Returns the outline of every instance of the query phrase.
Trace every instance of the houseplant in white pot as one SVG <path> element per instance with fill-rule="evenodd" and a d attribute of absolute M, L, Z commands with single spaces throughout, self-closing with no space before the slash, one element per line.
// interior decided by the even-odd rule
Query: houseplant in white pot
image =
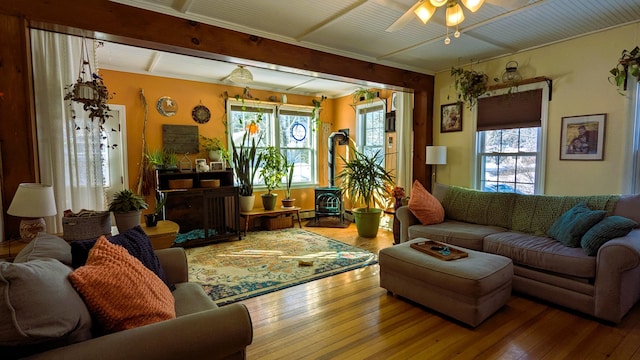
<path fill-rule="evenodd" d="M 142 196 L 134 193 L 130 189 L 125 189 L 114 194 L 113 199 L 109 205 L 109 211 L 113 212 L 115 220 L 119 233 L 122 233 L 131 228 L 140 225 L 142 210 L 147 209 L 148 205 Z"/>
<path fill-rule="evenodd" d="M 352 206 L 363 205 L 365 207 L 353 207 L 352 210 L 355 220 L 359 237 L 371 238 L 376 237 L 379 226 L 382 209 L 375 207 L 378 205 L 383 206 L 390 195 L 389 190 L 393 185 L 393 178 L 390 171 L 386 170 L 379 160 L 382 156 L 379 150 L 372 157 L 358 151 L 355 147 L 351 147 L 352 159 L 346 160 L 343 156 L 339 156 L 345 165 L 341 171 L 335 178 L 340 182 L 339 186 L 342 191 L 351 200 Z"/>
<path fill-rule="evenodd" d="M 284 165 L 284 157 L 275 146 L 269 146 L 261 152 L 261 157 L 263 161 L 262 167 L 260 170 L 260 175 L 267 189 L 267 193 L 262 195 L 263 206 L 265 210 L 274 210 L 277 199 L 277 194 L 271 192 L 281 185 L 282 179 L 286 175 Z"/>

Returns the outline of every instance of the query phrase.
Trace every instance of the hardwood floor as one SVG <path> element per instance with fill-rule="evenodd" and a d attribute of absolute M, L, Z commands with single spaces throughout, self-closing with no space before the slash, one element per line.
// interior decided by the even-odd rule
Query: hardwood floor
<path fill-rule="evenodd" d="M 518 295 L 513 295 L 507 305 L 474 330 L 470 328 L 409 301 L 389 295 L 379 285 L 378 275 L 379 267 L 374 265 L 243 301 L 251 313 L 254 331 L 253 343 L 247 349 L 248 359 L 640 359 L 640 309 L 637 305 L 617 326 L 608 325 L 573 312 Z M 347 229 L 303 227 L 307 230 L 374 251 L 392 245 L 392 234 L 382 229 L 374 239 L 358 238 L 352 223 Z"/>

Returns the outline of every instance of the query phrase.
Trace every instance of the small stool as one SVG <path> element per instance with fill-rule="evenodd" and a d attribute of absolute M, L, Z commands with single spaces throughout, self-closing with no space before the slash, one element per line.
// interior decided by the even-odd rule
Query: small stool
<path fill-rule="evenodd" d="M 450 246 L 468 252 L 468 257 L 456 260 L 444 261 L 409 247 L 411 243 L 426 241 L 422 238 L 414 240 L 380 250 L 379 255 L 380 277 L 380 286 L 392 293 L 411 300 L 474 327 L 478 325 L 507 303 L 511 295 L 511 288 L 513 273 L 513 267 L 511 259 L 502 256 Z"/>

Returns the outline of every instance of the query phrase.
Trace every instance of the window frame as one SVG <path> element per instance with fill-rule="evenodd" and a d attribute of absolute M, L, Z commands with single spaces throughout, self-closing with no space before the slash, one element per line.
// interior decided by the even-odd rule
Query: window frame
<path fill-rule="evenodd" d="M 542 81 L 518 86 L 517 91 L 525 91 L 538 89 L 542 89 L 541 110 L 541 125 L 538 132 L 537 157 L 536 161 L 535 174 L 534 194 L 544 194 L 546 173 L 545 175 L 547 152 L 548 117 L 549 97 L 550 90 L 547 82 Z M 473 125 L 475 130 L 473 136 L 472 156 L 475 159 L 473 169 L 473 184 L 476 189 L 482 190 L 481 183 L 482 176 L 481 171 L 483 170 L 482 165 L 481 147 L 483 144 L 481 132 L 477 130 L 477 104 L 473 109 Z M 507 94 L 514 89 L 508 88 L 492 91 L 491 96 L 497 96 Z"/>
<path fill-rule="evenodd" d="M 356 146 L 359 152 L 364 154 L 375 153 L 370 151 L 373 147 L 374 148 L 380 151 L 379 156 L 382 165 L 385 166 L 385 142 L 386 134 L 385 130 L 386 112 L 386 102 L 373 100 L 371 101 L 362 102 L 355 105 L 356 121 Z M 371 108 L 375 108 L 377 107 L 381 107 L 382 139 L 380 146 L 370 146 L 366 144 L 367 136 L 367 125 L 363 118 L 366 117 L 366 111 L 363 115 L 361 112 Z"/>

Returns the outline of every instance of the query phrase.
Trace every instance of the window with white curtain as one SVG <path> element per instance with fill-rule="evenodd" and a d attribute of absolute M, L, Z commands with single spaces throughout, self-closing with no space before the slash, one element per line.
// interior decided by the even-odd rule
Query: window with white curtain
<path fill-rule="evenodd" d="M 317 153 L 317 147 L 315 123 L 312 119 L 313 106 L 279 105 L 245 100 L 245 102 L 228 99 L 228 113 L 227 125 L 229 134 L 236 146 L 247 146 L 251 144 L 242 144 L 243 137 L 247 133 L 257 141 L 257 152 L 262 151 L 268 146 L 273 146 L 279 149 L 286 156 L 288 161 L 295 164 L 292 185 L 311 185 L 316 183 Z M 254 183 L 258 188 L 265 184 L 259 177 L 260 170 L 258 169 Z"/>
<path fill-rule="evenodd" d="M 368 156 L 372 156 L 378 153 L 378 158 L 381 165 L 384 165 L 385 143 L 385 123 L 386 111 L 384 103 L 372 101 L 356 105 L 356 111 L 357 115 L 356 122 L 357 135 L 356 137 L 358 150 Z"/>
<path fill-rule="evenodd" d="M 630 81 L 630 84 L 635 83 L 635 86 L 631 85 L 629 87 L 630 109 L 630 127 L 629 136 L 631 136 L 630 143 L 632 147 L 629 156 L 630 161 L 629 166 L 630 180 L 628 185 L 626 186 L 629 193 L 636 194 L 640 193 L 640 82 L 636 82 Z"/>

